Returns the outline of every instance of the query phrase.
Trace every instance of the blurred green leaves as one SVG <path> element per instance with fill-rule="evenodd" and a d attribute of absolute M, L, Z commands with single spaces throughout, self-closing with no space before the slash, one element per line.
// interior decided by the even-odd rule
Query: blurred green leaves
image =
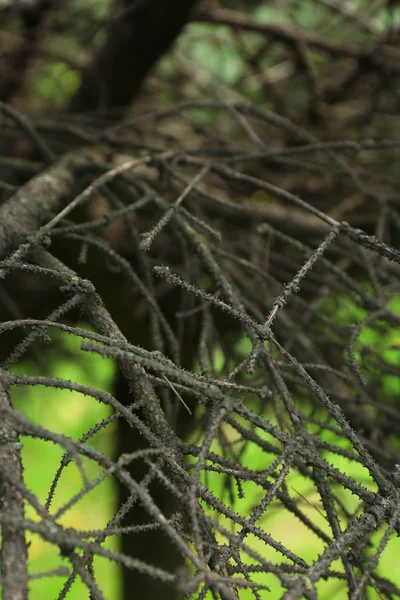
<path fill-rule="evenodd" d="M 38 386 L 12 389 L 12 398 L 16 410 L 23 412 L 30 420 L 54 432 L 78 439 L 91 428 L 112 413 L 111 408 L 76 392 Z M 51 332 L 51 337 L 54 345 L 50 354 L 47 348 L 39 363 L 31 360 L 22 362 L 12 371 L 23 374 L 49 376 L 73 381 L 102 390 L 111 392 L 116 372 L 116 366 L 112 360 L 93 354 L 85 353 L 80 350 L 80 339 L 69 335 Z M 21 437 L 25 485 L 38 497 L 40 502 L 44 504 L 54 477 L 64 453 L 62 448 L 51 443 L 29 437 Z M 84 530 L 102 529 L 116 511 L 115 486 L 109 477 L 86 494 L 60 517 L 59 521 L 63 526 Z M 29 551 L 29 573 L 53 570 L 63 564 L 70 569 L 70 562 L 53 551 L 55 547 L 34 534 L 28 533 Z M 74 460 L 62 472 L 50 509 L 52 515 L 83 489 L 82 475 Z M 96 556 L 94 563 L 96 580 L 107 598 L 117 598 L 120 590 L 117 566 L 104 558 Z M 48 577 L 31 580 L 30 585 L 30 600 L 38 600 L 44 598 L 56 598 L 61 590 L 65 578 Z M 115 422 L 97 433 L 87 443 L 109 457 L 113 456 L 115 440 Z M 88 482 L 93 481 L 103 471 L 95 461 L 82 457 L 82 463 Z M 87 588 L 78 578 L 68 595 L 70 600 L 80 600 L 87 597 Z M 36 512 L 30 505 L 26 503 L 26 518 L 36 520 Z M 107 539 L 104 546 L 115 549 L 119 546 L 117 539 Z"/>

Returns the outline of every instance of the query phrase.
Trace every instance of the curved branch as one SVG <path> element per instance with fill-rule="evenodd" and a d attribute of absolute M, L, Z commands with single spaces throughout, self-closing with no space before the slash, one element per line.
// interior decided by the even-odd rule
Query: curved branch
<path fill-rule="evenodd" d="M 214 9 L 202 9 L 195 12 L 193 17 L 194 21 L 219 25 L 224 25 L 245 31 L 250 31 L 271 37 L 286 44 L 293 46 L 303 43 L 334 56 L 342 56 L 367 61 L 376 68 L 387 66 L 387 57 L 377 52 L 375 47 L 379 41 L 375 36 L 375 42 L 372 46 L 347 43 L 343 40 L 333 40 L 314 32 L 290 25 L 274 23 L 260 23 L 240 12 L 227 9 L 216 8 Z M 396 72 L 400 72 L 400 66 L 394 61 L 390 61 L 390 69 Z"/>

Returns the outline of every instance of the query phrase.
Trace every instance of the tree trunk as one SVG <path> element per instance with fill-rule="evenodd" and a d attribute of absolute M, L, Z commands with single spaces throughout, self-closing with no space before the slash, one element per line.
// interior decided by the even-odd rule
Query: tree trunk
<path fill-rule="evenodd" d="M 81 86 L 71 102 L 70 107 L 71 111 L 78 112 L 97 109 L 126 108 L 137 94 L 145 78 L 158 59 L 167 51 L 186 23 L 197 0 L 182 0 L 175 2 L 168 0 L 154 0 L 140 1 L 124 0 L 124 8 L 122 16 L 114 20 L 109 29 L 109 35 L 103 48 L 83 74 Z"/>

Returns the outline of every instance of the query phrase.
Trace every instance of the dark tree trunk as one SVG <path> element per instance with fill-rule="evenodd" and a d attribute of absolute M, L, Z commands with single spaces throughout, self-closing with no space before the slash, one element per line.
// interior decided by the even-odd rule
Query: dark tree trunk
<path fill-rule="evenodd" d="M 17 8 L 10 3 L 10 7 L 7 9 L 0 10 L 0 21 L 3 28 L 8 17 L 14 17 L 16 11 L 19 17 L 21 30 L 18 43 L 12 50 L 2 53 L 2 62 L 0 72 L 0 100 L 4 102 L 10 102 L 15 94 L 18 94 L 23 86 L 26 74 L 31 64 L 32 59 L 35 55 L 35 46 L 40 41 L 41 25 L 51 7 L 51 0 L 36 0 L 30 3 L 21 3 Z"/>
<path fill-rule="evenodd" d="M 121 539 L 123 552 L 150 565 L 157 567 L 172 573 L 183 564 L 183 560 L 177 549 L 162 531 L 158 529 L 153 531 L 145 531 L 137 533 L 124 534 Z M 123 569 L 123 596 L 124 600 L 147 598 L 157 600 L 177 600 L 178 596 L 176 591 L 172 586 L 168 586 L 160 580 L 132 569 Z M 117 455 L 134 452 L 141 449 L 149 446 L 138 431 L 131 428 L 125 419 L 121 419 L 118 426 Z M 154 501 L 162 511 L 167 519 L 179 510 L 179 506 L 175 498 L 157 481 L 153 481 L 149 487 L 149 491 Z M 143 506 L 138 502 L 133 505 L 120 526 L 135 526 L 150 523 L 151 519 Z M 128 404 L 133 401 L 126 381 L 121 374 L 117 379 L 115 394 L 119 401 Z M 148 468 L 142 460 L 137 460 L 132 463 L 130 471 L 132 477 L 140 483 L 146 475 Z M 118 507 L 128 500 L 129 495 L 123 486 L 119 486 Z"/>
<path fill-rule="evenodd" d="M 138 93 L 145 78 L 158 59 L 166 52 L 186 23 L 197 0 L 182 0 L 175 2 L 168 0 L 149 0 L 142 2 L 124 0 L 125 12 L 122 17 L 114 22 L 108 31 L 108 38 L 103 48 L 83 74 L 81 87 L 71 101 L 70 111 L 80 112 L 98 109 L 127 108 Z M 122 535 L 122 551 L 128 555 L 172 572 L 183 564 L 183 560 L 176 549 L 161 531 L 157 530 Z M 178 597 L 174 589 L 137 571 L 125 569 L 123 573 L 123 599 L 144 598 L 171 600 Z M 146 441 L 121 418 L 117 434 L 118 455 L 129 453 L 146 446 Z M 152 496 L 167 517 L 179 509 L 175 500 L 160 484 L 154 483 L 150 487 Z M 127 334 L 131 342 L 151 349 L 149 328 L 145 322 L 128 325 Z M 136 503 L 122 522 L 121 526 L 138 525 L 149 522 L 149 517 L 141 505 Z M 115 388 L 115 396 L 126 405 L 132 402 L 127 383 L 120 375 Z M 132 476 L 140 482 L 148 470 L 143 462 L 135 461 L 132 466 Z M 124 486 L 119 486 L 119 506 L 128 498 Z M 187 365 L 192 361 L 188 358 Z"/>
<path fill-rule="evenodd" d="M 81 87 L 71 101 L 70 110 L 79 112 L 89 110 L 127 107 L 138 92 L 145 78 L 158 59 L 167 51 L 186 23 L 197 0 L 179 0 L 175 2 L 168 0 L 149 0 L 132 2 L 132 0 L 124 0 L 125 9 L 124 14 L 111 25 L 107 41 L 101 51 L 83 74 Z"/>

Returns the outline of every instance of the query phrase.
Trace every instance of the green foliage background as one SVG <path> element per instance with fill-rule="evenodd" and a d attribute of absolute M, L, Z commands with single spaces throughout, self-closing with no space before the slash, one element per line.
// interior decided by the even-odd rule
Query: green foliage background
<path fill-rule="evenodd" d="M 98 403 L 93 399 L 74 392 L 37 387 L 32 387 L 13 389 L 13 399 L 16 409 L 24 412 L 32 421 L 52 430 L 78 439 L 93 426 L 110 414 L 110 408 Z M 79 339 L 56 332 L 51 335 L 55 346 L 50 361 L 42 365 L 32 361 L 22 363 L 14 370 L 23 373 L 46 375 L 74 381 L 112 393 L 116 367 L 112 360 L 81 352 Z M 274 501 L 258 525 L 305 560 L 311 562 L 323 552 L 323 542 L 295 517 Z M 63 453 L 59 447 L 40 440 L 23 438 L 22 456 L 25 482 L 43 504 L 46 500 L 54 475 L 60 464 Z M 103 528 L 116 512 L 116 490 L 113 481 L 108 478 L 87 494 L 60 518 L 60 523 L 78 529 L 91 530 Z M 261 497 L 261 489 L 252 482 L 242 482 L 240 493 L 238 488 L 227 488 L 225 475 L 206 470 L 201 475 L 203 481 L 215 495 L 240 514 L 247 518 Z M 285 481 L 289 494 L 316 525 L 329 535 L 330 531 L 317 490 L 309 480 L 292 470 Z M 392 328 L 380 331 L 367 326 L 362 330 L 357 342 L 356 353 L 360 361 L 363 347 L 379 348 L 380 358 L 398 366 L 400 359 L 400 332 Z M 232 443 L 232 452 L 242 453 L 241 464 L 256 471 L 264 471 L 272 465 L 275 456 L 261 452 L 259 447 L 250 442 L 244 443 L 235 430 L 224 423 L 224 438 Z M 36 535 L 28 533 L 30 573 L 52 570 L 63 564 L 68 565 L 68 561 L 55 552 L 53 547 Z M 52 513 L 58 510 L 82 489 L 82 477 L 75 463 L 71 463 L 63 472 L 51 508 Z M 94 560 L 96 578 L 107 599 L 117 600 L 120 595 L 119 567 L 101 556 Z M 377 572 L 391 579 L 400 586 L 400 573 L 398 567 L 400 540 L 393 534 L 381 558 Z M 325 452 L 325 457 L 333 465 L 369 489 L 376 491 L 375 485 L 365 468 L 352 460 Z M 62 579 L 55 577 L 30 580 L 31 600 L 56 598 L 62 588 Z M 342 324 L 359 323 L 366 315 L 349 299 L 335 299 L 335 318 Z M 114 454 L 114 423 L 99 431 L 88 443 L 110 457 Z M 345 600 L 347 595 L 342 581 L 335 579 L 317 584 L 320 600 Z M 276 551 L 249 534 L 245 542 L 265 560 L 275 563 L 285 561 Z M 254 580 L 269 586 L 270 592 L 261 592 L 261 597 L 279 598 L 284 591 L 275 575 L 254 575 Z M 393 395 L 394 400 L 399 397 L 399 380 L 391 375 L 385 375 L 382 380 L 386 393 Z M 348 490 L 337 485 L 337 495 L 349 511 L 354 511 L 357 500 Z M 77 579 L 68 595 L 69 600 L 85 600 L 88 596 L 87 588 Z M 99 476 L 102 468 L 88 459 L 82 459 L 89 482 Z M 334 432 L 325 430 L 322 434 L 324 440 L 343 448 L 350 448 L 345 440 Z M 213 369 L 219 374 L 223 373 L 225 359 L 220 349 L 215 348 Z M 385 530 L 384 526 L 373 537 L 370 552 L 372 556 Z M 239 349 L 245 356 L 251 349 L 249 339 L 243 338 L 239 343 Z M 231 533 L 238 531 L 223 517 L 219 517 L 219 523 Z M 400 315 L 400 299 L 397 295 L 390 303 L 390 308 Z M 118 549 L 120 541 L 114 537 L 105 541 L 106 547 Z M 267 408 L 264 417 L 276 424 L 276 418 L 272 410 Z M 240 599 L 247 600 L 253 597 L 250 590 L 240 590 Z M 223 454 L 219 441 L 215 441 L 211 449 L 214 453 Z M 344 572 L 340 559 L 332 564 L 332 570 Z M 35 511 L 27 504 L 26 511 L 27 518 L 35 519 Z M 271 442 L 277 442 L 264 432 L 257 430 L 257 435 Z M 310 430 L 321 436 L 319 425 L 310 423 Z M 300 399 L 304 414 L 310 413 L 306 400 Z M 371 591 L 369 600 L 380 599 L 378 592 Z M 341 515 L 341 525 L 344 529 L 348 525 L 345 516 Z M 328 313 L 333 308 L 328 299 L 325 309 Z M 194 432 L 192 441 L 198 441 L 199 432 Z M 243 555 L 246 564 L 251 564 L 251 559 Z M 226 543 L 226 538 L 220 535 L 221 544 Z M 367 379 L 374 374 L 365 372 Z M 334 430 L 334 422 L 327 422 Z M 211 512 L 205 505 L 203 510 Z"/>
<path fill-rule="evenodd" d="M 14 388 L 12 395 L 15 408 L 21 411 L 34 422 L 52 431 L 78 439 L 95 425 L 113 413 L 110 408 L 76 392 L 43 387 Z M 50 357 L 46 351 L 44 364 L 31 361 L 21 363 L 13 372 L 54 377 L 69 380 L 101 390 L 111 392 L 116 372 L 114 361 L 80 351 L 80 339 L 74 337 L 53 332 L 51 336 L 55 347 Z M 46 441 L 22 437 L 22 457 L 25 484 L 38 498 L 43 505 L 46 501 L 52 481 L 64 454 L 63 449 Z M 60 524 L 80 530 L 102 530 L 116 512 L 116 488 L 109 477 L 88 493 L 59 519 Z M 55 569 L 64 564 L 68 567 L 70 562 L 54 551 L 54 547 L 35 534 L 27 533 L 29 547 L 29 572 L 34 573 Z M 74 461 L 63 470 L 50 510 L 53 515 L 83 488 L 82 476 Z M 107 598 L 117 599 L 120 591 L 118 567 L 103 557 L 96 557 L 94 563 L 98 583 Z M 30 599 L 37 600 L 44 598 L 57 598 L 63 584 L 58 576 L 30 581 Z M 114 422 L 97 433 L 88 443 L 109 457 L 113 456 L 115 439 Z M 102 470 L 96 462 L 81 457 L 88 481 L 92 481 L 101 474 Z M 87 587 L 78 579 L 73 585 L 67 597 L 73 600 L 88 598 Z M 116 550 L 119 541 L 110 537 L 105 543 L 105 547 Z M 25 517 L 35 520 L 35 510 L 27 503 Z"/>

